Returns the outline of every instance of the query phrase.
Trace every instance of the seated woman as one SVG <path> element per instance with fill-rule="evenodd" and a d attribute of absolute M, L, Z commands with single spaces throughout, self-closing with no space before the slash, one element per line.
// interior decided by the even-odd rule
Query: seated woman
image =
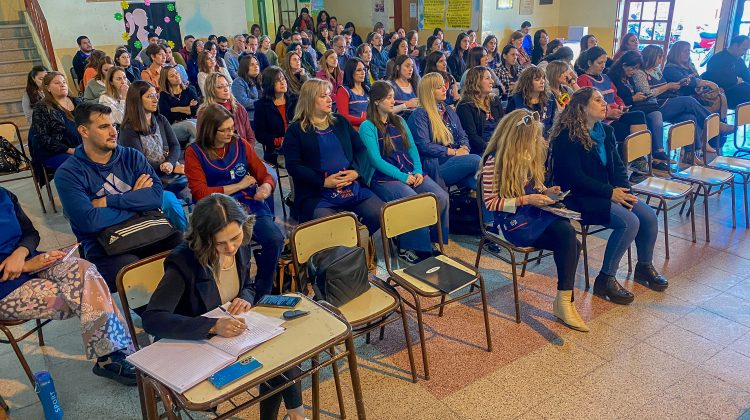
<path fill-rule="evenodd" d="M 446 105 L 455 105 L 461 98 L 459 91 L 459 85 L 454 77 L 448 71 L 447 60 L 445 54 L 442 52 L 433 52 L 428 55 L 425 60 L 424 70 L 424 74 L 428 74 L 433 72 L 437 72 L 441 74 L 446 82 L 446 89 L 448 93 L 446 101 Z"/>
<path fill-rule="evenodd" d="M 249 310 L 257 295 L 250 273 L 251 258 L 250 239 L 253 234 L 253 218 L 245 213 L 243 206 L 230 197 L 222 194 L 212 194 L 198 202 L 191 216 L 190 227 L 184 242 L 176 247 L 165 260 L 163 277 L 153 294 L 142 317 L 145 331 L 160 339 L 205 340 L 217 335 L 230 338 L 240 335 L 246 327 L 243 321 L 232 317 L 208 318 L 204 314 L 225 304 L 230 315 L 239 315 Z M 276 419 L 282 396 L 286 407 L 288 419 L 304 420 L 304 409 L 302 402 L 301 385 L 298 383 L 260 402 L 260 418 L 264 420 Z M 285 378 L 277 377 L 267 381 L 273 386 L 286 382 Z M 288 377 L 299 375 L 299 370 L 294 368 L 284 373 Z M 263 384 L 260 392 L 267 392 L 270 388 Z"/>
<path fill-rule="evenodd" d="M 417 91 L 420 79 L 415 67 L 414 61 L 408 55 L 401 55 L 396 58 L 391 72 L 388 79 L 394 89 L 396 105 L 394 111 L 403 117 L 408 118 L 412 111 L 418 106 Z"/>
<path fill-rule="evenodd" d="M 196 137 L 196 117 L 200 98 L 194 86 L 184 84 L 179 73 L 175 67 L 165 67 L 162 71 L 160 78 L 161 91 L 159 95 L 159 108 L 160 112 L 167 120 L 170 124 L 181 147 L 183 148 L 194 141 Z"/>
<path fill-rule="evenodd" d="M 520 71 L 532 65 L 531 58 L 526 51 L 522 46 L 524 37 L 525 36 L 522 32 L 518 31 L 514 31 L 510 36 L 509 40 L 508 45 L 513 45 L 516 49 L 517 61 Z"/>
<path fill-rule="evenodd" d="M 408 56 L 409 49 L 408 46 L 408 42 L 403 38 L 397 38 L 396 41 L 391 44 L 388 50 L 388 60 L 386 64 L 386 73 L 389 78 L 393 71 L 396 64 L 395 62 L 398 57 L 403 56 Z M 419 70 L 416 65 L 416 61 L 412 60 L 414 65 L 415 69 Z M 416 72 L 419 74 L 419 71 Z"/>
<path fill-rule="evenodd" d="M 246 110 L 251 123 L 254 121 L 255 102 L 259 99 L 260 95 L 261 76 L 260 69 L 260 64 L 257 58 L 253 55 L 244 55 L 239 63 L 238 72 L 238 76 L 232 84 L 232 93 L 237 100 Z"/>
<path fill-rule="evenodd" d="M 158 96 L 154 87 L 142 80 L 134 82 L 128 92 L 126 100 L 126 110 L 118 137 L 118 143 L 123 146 L 132 148 L 141 152 L 158 175 L 163 186 L 162 209 L 174 226 L 183 233 L 187 227 L 187 219 L 184 212 L 182 199 L 189 199 L 189 191 L 186 190 L 187 182 L 185 175 L 185 166 L 178 161 L 181 154 L 181 149 L 174 133 L 165 117 L 158 113 Z"/>
<path fill-rule="evenodd" d="M 319 64 L 319 69 L 316 75 L 317 78 L 328 81 L 333 86 L 332 100 L 334 103 L 334 112 L 336 109 L 335 104 L 337 91 L 343 82 L 343 69 L 340 68 L 337 54 L 334 50 L 330 49 L 323 54 Z"/>
<path fill-rule="evenodd" d="M 44 77 L 48 71 L 45 66 L 37 65 L 32 67 L 32 68 L 27 75 L 27 81 L 23 96 L 22 97 L 22 108 L 25 116 L 29 124 L 31 124 L 33 111 L 34 106 L 43 99 L 42 84 Z"/>
<path fill-rule="evenodd" d="M 482 44 L 482 46 L 485 50 L 487 54 L 487 62 L 484 66 L 492 70 L 496 69 L 501 63 L 501 56 L 500 51 L 498 48 L 498 41 L 496 36 L 491 34 L 486 37 L 485 38 Z"/>
<path fill-rule="evenodd" d="M 579 76 L 577 82 L 580 87 L 593 87 L 599 90 L 608 104 L 608 108 L 605 123 L 612 126 L 617 143 L 622 143 L 628 135 L 634 132 L 646 129 L 646 115 L 641 111 L 629 111 L 622 100 L 617 94 L 617 90 L 608 75 L 603 73 L 607 60 L 606 52 L 600 47 L 596 46 L 587 50 L 579 62 L 585 73 Z"/>
<path fill-rule="evenodd" d="M 39 234 L 20 205 L 16 196 L 0 186 L 0 221 L 4 233 L 0 238 L 0 320 L 65 319 L 77 316 L 81 319 L 81 328 L 85 354 L 88 359 L 97 358 L 93 370 L 96 375 L 112 379 L 124 385 L 136 385 L 135 368 L 126 361 L 125 357 L 134 351 L 132 340 L 117 306 L 113 303 L 107 284 L 92 263 L 72 256 L 64 260 L 65 252 L 55 250 L 44 253 L 37 251 L 40 240 Z"/>
<path fill-rule="evenodd" d="M 570 190 L 571 194 L 565 201 L 566 206 L 582 214 L 582 224 L 601 225 L 612 230 L 606 246 L 602 268 L 595 281 L 594 294 L 605 297 L 617 304 L 628 304 L 633 301 L 634 295 L 622 287 L 615 277 L 622 257 L 635 239 L 638 261 L 634 274 L 634 280 L 658 291 L 666 290 L 668 281 L 657 272 L 652 263 L 653 251 L 658 231 L 658 223 L 654 210 L 629 192 L 630 188 L 625 168 L 617 151 L 614 130 L 602 122 L 607 116 L 608 103 L 596 88 L 585 87 L 573 94 L 570 102 L 556 122 L 551 133 L 552 157 L 555 162 L 565 162 L 566 165 L 553 165 L 553 176 L 563 190 Z"/>
<path fill-rule="evenodd" d="M 550 91 L 550 94 L 555 103 L 556 108 L 555 115 L 558 115 L 566 107 L 571 95 L 580 88 L 577 83 L 577 75 L 569 63 L 561 60 L 557 60 L 549 63 L 545 71 L 547 83 Z"/>
<path fill-rule="evenodd" d="M 289 92 L 287 79 L 283 70 L 275 66 L 269 66 L 262 73 L 262 97 L 256 102 L 255 121 L 255 127 L 258 134 L 258 141 L 263 144 L 264 152 L 264 160 L 271 163 L 277 163 L 286 131 L 293 118 L 297 101 L 297 97 Z"/>
<path fill-rule="evenodd" d="M 618 49 L 615 53 L 612 59 L 614 63 L 621 58 L 625 53 L 630 52 L 639 52 L 639 43 L 638 36 L 634 33 L 628 32 L 623 38 Z"/>
<path fill-rule="evenodd" d="M 81 139 L 73 118 L 73 111 L 81 102 L 78 97 L 70 96 L 66 79 L 63 73 L 51 71 L 45 75 L 42 84 L 44 98 L 35 105 L 33 113 L 29 137 L 29 141 L 32 157 L 35 161 L 43 163 L 47 167 L 56 169 L 70 156 L 74 153 L 75 148 L 81 144 Z"/>
<path fill-rule="evenodd" d="M 288 83 L 288 88 L 291 93 L 297 96 L 299 96 L 302 84 L 309 78 L 307 74 L 302 66 L 301 55 L 298 51 L 288 51 L 282 62 L 280 67 L 285 71 Z"/>
<path fill-rule="evenodd" d="M 549 54 L 545 57 L 542 60 L 538 65 L 541 69 L 546 70 L 548 64 L 554 61 L 562 61 L 572 66 L 572 63 L 574 58 L 574 54 L 573 50 L 569 47 L 565 46 L 561 46 L 554 52 Z M 556 41 L 553 41 L 549 44 L 551 44 Z"/>
<path fill-rule="evenodd" d="M 200 121 L 201 114 L 206 107 L 213 104 L 219 104 L 229 111 L 234 116 L 235 129 L 240 137 L 247 141 L 254 147 L 256 141 L 255 134 L 251 126 L 247 112 L 244 107 L 239 104 L 232 94 L 231 89 L 231 81 L 224 73 L 213 73 L 206 78 L 206 92 L 204 92 L 203 102 L 199 108 L 197 114 L 198 121 Z M 199 123 L 197 129 L 200 130 Z"/>
<path fill-rule="evenodd" d="M 196 39 L 193 43 L 188 59 L 186 61 L 187 66 L 186 67 L 189 83 L 194 86 L 198 86 L 198 81 L 197 76 L 199 72 L 199 63 L 200 55 L 205 51 L 204 44 L 204 40 Z"/>
<path fill-rule="evenodd" d="M 499 82 L 496 86 L 498 87 L 502 100 L 508 100 L 514 89 L 519 75 L 520 69 L 517 63 L 517 51 L 515 46 L 511 45 L 506 45 L 501 52 L 501 65 L 496 69 L 495 74 Z"/>
<path fill-rule="evenodd" d="M 480 159 L 479 155 L 471 154 L 468 138 L 455 111 L 450 107 L 445 106 L 446 93 L 444 81 L 439 73 L 430 73 L 423 78 L 419 85 L 419 99 L 420 107 L 413 111 L 408 120 L 408 125 L 421 158 L 425 174 L 440 184 L 450 187 L 455 185 L 461 188 L 477 189 L 476 175 Z"/>
<path fill-rule="evenodd" d="M 209 75 L 213 73 L 217 73 L 222 74 L 227 81 L 228 85 L 231 86 L 233 81 L 226 67 L 222 67 L 218 65 L 215 56 L 208 51 L 204 51 L 199 58 L 199 72 L 197 76 L 197 84 L 204 98 L 207 95 L 205 86 L 205 82 Z"/>
<path fill-rule="evenodd" d="M 462 126 L 468 137 L 471 150 L 484 152 L 492 134 L 504 114 L 500 98 L 496 95 L 492 95 L 493 82 L 490 70 L 482 66 L 471 68 L 467 73 L 462 98 L 459 102 L 456 111 Z"/>
<path fill-rule="evenodd" d="M 542 58 L 548 54 L 549 37 L 547 33 L 544 29 L 540 29 L 535 32 L 534 35 L 533 49 L 531 59 L 532 64 L 538 65 Z"/>
<path fill-rule="evenodd" d="M 377 81 L 372 86 L 367 113 L 367 120 L 362 123 L 359 133 L 366 148 L 370 167 L 362 170 L 362 177 L 376 195 L 385 202 L 429 192 L 437 196 L 439 209 L 441 217 L 442 235 L 444 242 L 448 242 L 448 214 L 449 198 L 447 193 L 431 178 L 424 176 L 418 152 L 404 120 L 392 112 L 395 104 L 393 87 L 385 81 Z M 432 255 L 432 242 L 437 242 L 437 232 L 426 228 L 399 236 L 399 257 L 412 264 Z"/>
<path fill-rule="evenodd" d="M 125 47 L 118 47 L 115 52 L 114 59 L 115 65 L 120 67 L 124 69 L 127 78 L 130 83 L 141 79 L 140 72 L 142 71 L 131 62 L 131 56 L 129 50 Z"/>
<path fill-rule="evenodd" d="M 710 112 L 719 114 L 722 120 L 725 120 L 727 109 L 727 100 L 725 95 L 716 83 L 700 78 L 695 66 L 691 61 L 691 47 L 689 43 L 685 41 L 676 41 L 669 49 L 663 71 L 663 77 L 666 82 L 678 82 L 682 85 L 678 92 L 681 96 L 695 96 L 698 101 L 708 108 Z"/>
<path fill-rule="evenodd" d="M 372 46 L 368 43 L 361 43 L 357 48 L 356 53 L 356 57 L 362 60 L 364 67 L 365 77 L 364 81 L 364 85 L 369 88 L 376 80 L 379 80 L 373 72 L 378 70 L 374 64 L 373 59 L 373 50 Z"/>
<path fill-rule="evenodd" d="M 214 104 L 207 107 L 201 115 L 197 140 L 186 149 L 186 172 L 193 198 L 199 200 L 213 193 L 220 193 L 230 195 L 246 208 L 256 219 L 253 237 L 262 247 L 261 255 L 258 259 L 258 271 L 256 279 L 257 300 L 271 292 L 277 263 L 283 247 L 284 237 L 280 229 L 274 222 L 273 210 L 268 201 L 272 196 L 276 183 L 249 143 L 235 134 L 234 123 L 231 113 L 219 105 Z"/>
<path fill-rule="evenodd" d="M 460 83 L 462 87 L 465 81 L 466 75 L 469 69 L 479 66 L 489 68 L 489 55 L 487 54 L 487 50 L 483 47 L 475 47 L 470 50 L 468 55 L 467 64 L 467 71 L 463 73 Z M 495 74 L 491 72 L 493 79 L 493 86 L 500 86 L 500 81 Z"/>
<path fill-rule="evenodd" d="M 121 124 L 124 116 L 127 92 L 129 88 L 129 82 L 125 71 L 122 67 L 116 66 L 111 68 L 109 72 L 105 75 L 105 92 L 99 97 L 98 102 L 109 107 L 112 111 L 112 119 L 115 124 Z"/>
<path fill-rule="evenodd" d="M 493 135 L 483 157 L 482 182 L 482 197 L 486 207 L 494 214 L 494 220 L 506 239 L 516 246 L 530 246 L 553 251 L 557 274 L 557 295 L 553 305 L 553 314 L 570 328 L 585 332 L 590 330 L 578 313 L 573 302 L 573 291 L 581 245 L 577 240 L 575 231 L 568 220 L 539 209 L 555 202 L 550 196 L 561 193 L 561 187 L 544 187 L 547 144 L 542 135 L 541 127 L 529 110 L 516 110 L 506 116 L 500 123 Z"/>
<path fill-rule="evenodd" d="M 105 77 L 107 73 L 114 65 L 114 63 L 111 57 L 107 56 L 102 60 L 97 68 L 96 76 L 90 80 L 85 87 L 83 98 L 85 101 L 94 102 L 98 102 L 99 98 L 106 90 L 105 81 Z"/>
<path fill-rule="evenodd" d="M 535 66 L 532 66 L 522 71 L 514 90 L 513 94 L 509 99 L 505 112 L 509 113 L 517 109 L 525 109 L 539 113 L 541 121 L 544 125 L 544 135 L 546 136 L 553 123 L 556 109 L 555 100 L 551 97 L 546 81 L 546 76 L 544 71 Z"/>
<path fill-rule="evenodd" d="M 98 68 L 100 64 L 107 56 L 105 52 L 100 50 L 93 50 L 89 56 L 86 62 L 86 66 L 83 75 L 78 75 L 81 79 L 80 87 L 79 92 L 84 90 L 90 80 L 92 80 L 96 76 Z"/>
<path fill-rule="evenodd" d="M 466 61 L 469 49 L 470 49 L 470 42 L 469 35 L 461 31 L 457 37 L 455 47 L 448 57 L 447 62 L 448 69 L 455 80 L 459 80 L 465 71 L 466 69 Z M 424 74 L 430 73 L 428 71 Z"/>
<path fill-rule="evenodd" d="M 164 46 L 157 44 L 150 44 L 144 51 L 146 55 L 150 58 L 151 62 L 149 66 L 141 72 L 141 79 L 149 83 L 156 88 L 158 94 L 160 89 L 159 86 L 160 75 L 163 67 L 167 61 L 167 54 Z"/>
<path fill-rule="evenodd" d="M 372 236 L 380 227 L 380 212 L 384 203 L 370 190 L 358 181 L 360 176 L 355 167 L 355 155 L 365 153 L 365 148 L 357 132 L 346 119 L 335 117 L 331 110 L 330 83 L 319 79 L 310 79 L 303 86 L 295 112 L 294 121 L 287 130 L 282 149 L 286 160 L 286 167 L 294 183 L 295 189 L 294 204 L 301 223 L 342 211 L 352 211 L 362 218 Z"/>
<path fill-rule="evenodd" d="M 365 66 L 361 59 L 355 57 L 349 59 L 345 65 L 343 82 L 336 95 L 336 100 L 338 113 L 348 120 L 356 131 L 360 125 L 366 118 L 366 114 L 369 98 L 369 87 L 365 85 Z"/>

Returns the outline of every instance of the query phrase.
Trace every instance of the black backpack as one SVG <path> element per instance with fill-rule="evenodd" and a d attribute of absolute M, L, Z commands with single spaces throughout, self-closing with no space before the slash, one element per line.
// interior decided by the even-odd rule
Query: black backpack
<path fill-rule="evenodd" d="M 479 211 L 477 199 L 471 196 L 471 190 L 466 189 L 462 189 L 449 193 L 450 202 L 449 215 L 450 219 L 449 230 L 450 234 L 463 235 L 472 235 L 476 236 L 481 234 L 481 229 L 479 221 Z"/>
<path fill-rule="evenodd" d="M 333 305 L 338 307 L 350 301 L 365 292 L 369 289 L 368 272 L 365 251 L 362 247 L 353 247 L 337 246 L 319 251 L 311 256 L 306 265 L 306 280 L 312 283 L 315 294 L 315 300 L 324 300 Z"/>

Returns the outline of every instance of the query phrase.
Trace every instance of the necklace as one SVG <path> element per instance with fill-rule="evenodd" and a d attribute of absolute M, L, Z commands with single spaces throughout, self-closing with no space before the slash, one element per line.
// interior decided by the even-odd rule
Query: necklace
<path fill-rule="evenodd" d="M 226 156 L 227 152 L 227 145 L 225 145 L 220 148 L 215 148 L 214 151 L 217 156 L 219 159 L 223 159 Z M 219 150 L 221 150 L 221 153 L 219 153 Z"/>

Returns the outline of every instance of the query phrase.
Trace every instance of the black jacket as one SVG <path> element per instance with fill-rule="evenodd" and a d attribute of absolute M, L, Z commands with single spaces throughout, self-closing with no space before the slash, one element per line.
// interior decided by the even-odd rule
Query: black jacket
<path fill-rule="evenodd" d="M 148 333 L 160 338 L 167 338 L 189 340 L 197 340 L 209 338 L 209 330 L 215 325 L 217 320 L 200 316 L 222 304 L 218 288 L 212 272 L 207 268 L 201 266 L 192 250 L 183 242 L 171 252 L 164 262 L 164 276 L 154 292 L 142 317 L 144 329 Z M 254 282 L 250 275 L 251 252 L 248 245 L 239 247 L 236 256 L 236 266 L 238 270 L 240 285 L 239 297 L 251 303 L 254 301 Z"/>
<path fill-rule="evenodd" d="M 455 80 L 460 81 L 462 76 L 466 69 L 465 57 L 462 57 L 461 53 L 454 51 L 447 59 L 447 63 L 448 69 L 451 74 Z"/>
<path fill-rule="evenodd" d="M 608 223 L 610 219 L 611 198 L 613 189 L 617 187 L 630 188 L 625 168 L 615 145 L 614 130 L 609 125 L 604 125 L 606 137 L 604 141 L 607 159 L 607 165 L 603 165 L 595 147 L 587 151 L 579 141 L 570 138 L 568 130 L 564 130 L 555 138 L 551 141 L 552 149 L 552 170 L 555 184 L 560 186 L 563 191 L 570 190 L 570 194 L 565 201 L 566 206 L 582 213 L 582 217 L 585 224 L 599 225 Z"/>
<path fill-rule="evenodd" d="M 285 133 L 284 125 L 282 117 L 272 100 L 265 97 L 260 97 L 255 103 L 255 107 L 253 123 L 253 129 L 256 135 L 257 141 L 264 145 L 264 159 L 269 160 L 265 157 L 275 154 L 274 139 L 278 137 L 284 137 Z M 289 125 L 291 124 L 294 114 L 297 101 L 297 96 L 289 94 L 287 98 L 286 109 L 286 117 Z"/>
<path fill-rule="evenodd" d="M 318 139 L 314 129 L 310 129 L 305 133 L 298 121 L 288 127 L 283 145 L 283 151 L 287 169 L 293 180 L 295 188 L 295 196 L 294 203 L 300 218 L 300 223 L 313 219 L 313 213 L 320 199 L 325 179 L 325 175 L 320 166 L 320 152 Z M 344 153 L 351 162 L 355 162 L 355 156 L 365 151 L 365 147 L 357 132 L 343 116 L 336 115 L 336 121 L 332 128 L 342 147 Z"/>
<path fill-rule="evenodd" d="M 78 146 L 82 143 L 81 137 L 77 132 L 73 133 L 68 130 L 66 126 L 66 115 L 62 110 L 50 107 L 43 100 L 36 104 L 34 108 L 30 133 L 30 137 L 34 138 L 30 140 L 30 146 L 33 159 L 43 161 L 48 158 L 65 152 L 70 148 L 74 148 Z M 70 97 L 75 107 L 79 106 L 81 101 L 78 97 Z"/>
<path fill-rule="evenodd" d="M 481 155 L 486 148 L 487 142 L 482 138 L 483 127 L 487 117 L 486 113 L 478 108 L 473 102 L 467 101 L 460 101 L 456 109 L 458 115 L 462 126 L 468 137 L 472 152 Z M 495 96 L 490 100 L 490 112 L 497 123 L 499 123 L 504 114 L 501 101 L 499 97 Z"/>

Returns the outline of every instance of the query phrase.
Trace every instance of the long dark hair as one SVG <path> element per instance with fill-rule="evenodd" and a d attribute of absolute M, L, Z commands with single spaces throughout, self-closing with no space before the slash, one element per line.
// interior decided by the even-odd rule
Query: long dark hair
<path fill-rule="evenodd" d="M 289 85 L 289 81 L 284 71 L 279 66 L 269 66 L 262 72 L 261 79 L 262 97 L 267 99 L 273 101 L 275 97 L 274 85 L 279 78 L 282 77 L 287 81 L 287 91 L 285 95 L 288 100 L 290 96 Z"/>
<path fill-rule="evenodd" d="M 436 72 L 440 73 L 449 84 L 454 81 L 453 76 L 447 71 L 441 71 L 437 69 L 437 63 L 440 59 L 444 57 L 444 53 L 440 51 L 435 51 L 429 54 L 428 54 L 424 62 L 424 65 L 422 71 L 422 76 L 423 76 L 432 72 Z"/>
<path fill-rule="evenodd" d="M 244 55 L 240 60 L 238 69 L 238 73 L 239 77 L 246 81 L 249 86 L 259 86 L 261 82 L 261 74 L 260 72 L 254 77 L 249 76 L 248 72 L 251 64 L 251 60 L 255 60 L 258 64 L 259 67 L 260 65 L 259 61 L 256 56 L 252 55 Z"/>
<path fill-rule="evenodd" d="M 142 101 L 142 96 L 151 88 L 155 88 L 152 84 L 146 81 L 140 80 L 132 83 L 129 88 L 126 97 L 125 110 L 121 126 L 124 127 L 129 127 L 139 134 L 142 135 L 149 133 L 149 127 Z"/>
<path fill-rule="evenodd" d="M 540 46 L 540 41 L 542 34 L 548 35 L 545 29 L 541 29 L 534 32 L 533 42 L 532 61 L 536 56 L 537 62 L 546 54 L 546 50 L 542 49 L 541 44 Z M 549 41 L 548 44 L 549 46 Z"/>
<path fill-rule="evenodd" d="M 656 63 L 659 57 L 663 57 L 664 53 L 662 48 L 657 45 L 649 44 L 641 51 L 642 61 L 643 59 L 642 67 L 644 70 L 656 67 Z"/>
<path fill-rule="evenodd" d="M 481 60 L 485 55 L 487 53 L 487 49 L 484 47 L 478 46 L 470 49 L 468 55 L 466 62 L 466 68 L 469 69 L 481 65 Z"/>
<path fill-rule="evenodd" d="M 583 87 L 577 91 L 572 95 L 569 103 L 555 121 L 548 137 L 554 141 L 563 130 L 568 130 L 570 139 L 581 143 L 586 150 L 590 151 L 594 144 L 586 124 L 587 119 L 586 114 L 586 109 L 594 94 L 598 89 L 591 87 Z"/>
<path fill-rule="evenodd" d="M 624 67 L 643 67 L 643 60 L 639 51 L 626 51 L 619 59 L 615 61 L 609 69 L 607 74 L 612 81 L 623 81 L 626 79 Z"/>
<path fill-rule="evenodd" d="M 406 43 L 407 45 L 407 54 L 408 56 L 409 46 L 407 40 L 403 38 L 400 38 L 391 44 L 388 55 L 389 60 L 390 59 L 395 59 L 398 57 L 398 53 L 399 47 L 401 43 Z"/>
<path fill-rule="evenodd" d="M 594 38 L 596 37 L 592 34 L 588 34 L 583 36 L 580 41 L 580 53 L 582 53 L 588 50 L 588 43 L 589 39 Z"/>
<path fill-rule="evenodd" d="M 414 91 L 417 92 L 418 85 L 420 80 L 420 77 L 417 70 L 416 65 L 411 57 L 407 55 L 403 55 L 396 58 L 394 64 L 391 74 L 389 76 L 388 80 L 393 80 L 394 82 L 399 79 L 400 75 L 400 66 L 408 60 L 412 60 L 412 64 L 414 69 L 411 77 L 409 81 Z"/>
<path fill-rule="evenodd" d="M 47 68 L 41 65 L 37 65 L 32 67 L 27 76 L 27 81 L 25 90 L 30 102 L 30 106 L 33 108 L 35 104 L 39 102 L 44 96 L 42 92 L 36 84 L 34 78 L 40 73 L 45 72 L 49 72 Z"/>
<path fill-rule="evenodd" d="M 367 111 L 367 118 L 374 124 L 378 131 L 383 137 L 383 147 L 381 151 L 381 156 L 388 156 L 396 149 L 386 127 L 390 124 L 397 128 L 401 135 L 403 149 L 408 150 L 410 146 L 408 135 L 400 117 L 392 112 L 387 115 L 386 119 L 386 123 L 383 123 L 376 103 L 386 98 L 393 91 L 393 87 L 387 82 L 381 80 L 374 82 L 370 89 L 370 96 Z"/>
<path fill-rule="evenodd" d="M 345 65 L 343 76 L 342 85 L 352 89 L 355 83 L 354 80 L 354 73 L 357 67 L 361 62 L 364 67 L 364 63 L 359 57 L 353 57 L 348 59 Z M 361 84 L 366 93 L 369 90 L 365 83 L 361 83 Z"/>
<path fill-rule="evenodd" d="M 255 221 L 255 217 L 246 213 L 243 206 L 233 198 L 224 194 L 214 193 L 205 197 L 198 202 L 192 212 L 188 229 L 185 236 L 188 246 L 195 254 L 197 261 L 204 267 L 210 269 L 216 277 L 221 267 L 214 239 L 214 235 L 232 223 L 237 223 L 242 229 L 244 235 L 242 244 L 246 245 L 250 242 Z"/>
<path fill-rule="evenodd" d="M 571 48 L 566 46 L 561 46 L 556 52 L 548 54 L 543 60 L 549 63 L 559 60 L 564 61 L 569 64 L 573 60 L 574 56 L 574 52 Z M 550 43 L 548 46 L 549 51 L 549 47 Z"/>
<path fill-rule="evenodd" d="M 579 58 L 577 64 L 584 72 L 588 70 L 592 63 L 602 56 L 606 56 L 607 54 L 603 48 L 597 46 L 589 49 L 582 53 Z"/>

